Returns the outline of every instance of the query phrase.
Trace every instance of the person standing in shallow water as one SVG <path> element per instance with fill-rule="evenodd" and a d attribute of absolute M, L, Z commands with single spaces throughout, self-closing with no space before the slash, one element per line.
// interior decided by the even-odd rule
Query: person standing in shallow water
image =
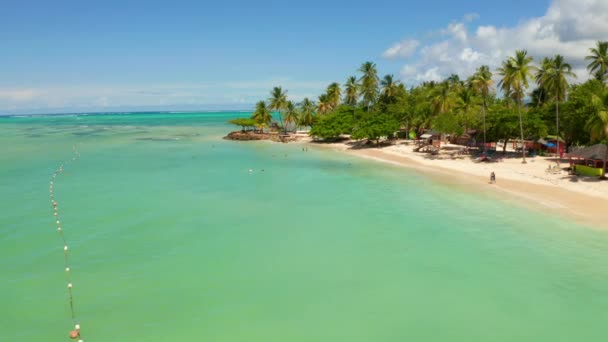
<path fill-rule="evenodd" d="M 492 184 L 496 183 L 496 177 L 494 172 L 492 171 L 490 175 L 490 183 Z"/>

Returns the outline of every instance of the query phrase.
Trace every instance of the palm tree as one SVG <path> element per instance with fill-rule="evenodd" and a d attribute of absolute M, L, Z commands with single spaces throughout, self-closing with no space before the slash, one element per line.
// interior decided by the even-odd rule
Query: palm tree
<path fill-rule="evenodd" d="M 553 95 L 556 102 L 556 126 L 557 144 L 556 148 L 557 164 L 559 164 L 559 106 L 560 102 L 565 100 L 569 85 L 567 77 L 576 77 L 575 73 L 573 73 L 571 65 L 564 61 L 564 57 L 558 54 L 552 59 L 550 64 L 548 64 L 549 68 L 540 79 L 541 84 L 547 89 L 547 91 Z"/>
<path fill-rule="evenodd" d="M 318 114 L 325 114 L 331 111 L 332 108 L 330 100 L 328 95 L 327 94 L 323 94 L 318 97 L 317 110 Z"/>
<path fill-rule="evenodd" d="M 314 119 L 314 109 L 315 111 L 314 105 L 308 98 L 304 98 L 302 102 L 300 104 L 300 109 L 299 124 L 302 126 L 312 126 Z"/>
<path fill-rule="evenodd" d="M 369 112 L 369 107 L 376 99 L 378 91 L 378 80 L 376 65 L 372 62 L 364 62 L 358 70 L 363 74 L 359 81 L 361 85 L 361 93 L 363 98 L 363 102 L 366 107 Z"/>
<path fill-rule="evenodd" d="M 587 68 L 599 81 L 605 82 L 608 77 L 608 41 L 597 41 L 597 44 L 595 48 L 590 48 L 589 50 L 591 54 L 585 57 L 585 60 L 591 61 Z"/>
<path fill-rule="evenodd" d="M 330 84 L 327 88 L 327 93 L 328 99 L 332 108 L 334 108 L 338 106 L 340 102 L 341 94 L 341 92 L 340 85 L 336 82 Z"/>
<path fill-rule="evenodd" d="M 595 115 L 592 116 L 587 123 L 587 127 L 591 134 L 592 141 L 598 141 L 603 138 L 608 138 L 608 95 L 603 100 L 599 97 L 597 95 L 593 95 L 591 103 L 593 110 L 594 108 Z M 607 147 L 604 157 L 602 179 L 606 179 L 606 175 L 605 172 L 607 164 L 608 156 L 608 149 Z"/>
<path fill-rule="evenodd" d="M 285 128 L 283 116 L 283 112 L 287 107 L 288 100 L 287 99 L 287 90 L 283 91 L 282 87 L 274 87 L 271 92 L 271 96 L 269 100 L 269 104 L 268 106 L 270 110 L 278 111 L 281 124 Z"/>
<path fill-rule="evenodd" d="M 272 118 L 271 112 L 269 108 L 267 106 L 265 101 L 259 101 L 256 105 L 255 111 L 252 115 L 252 119 L 256 122 L 259 129 L 262 130 L 264 126 L 266 126 L 271 122 Z"/>
<path fill-rule="evenodd" d="M 492 90 L 494 81 L 492 79 L 492 74 L 488 65 L 484 65 L 479 67 L 474 75 L 471 83 L 476 92 L 481 96 L 482 100 L 483 139 L 484 141 L 484 153 L 486 150 L 486 120 L 487 100 Z"/>
<path fill-rule="evenodd" d="M 347 79 L 347 80 L 344 86 L 345 90 L 345 94 L 344 103 L 351 106 L 356 106 L 359 95 L 359 83 L 358 85 L 356 76 L 352 76 Z"/>
<path fill-rule="evenodd" d="M 381 93 L 382 97 L 387 100 L 387 102 L 391 103 L 395 96 L 397 92 L 400 83 L 398 80 L 394 80 L 394 75 L 390 74 L 386 74 L 380 83 L 382 88 Z"/>
<path fill-rule="evenodd" d="M 517 105 L 520 124 L 520 129 L 522 145 L 522 163 L 526 163 L 525 156 L 525 143 L 523 129 L 523 121 L 521 111 L 522 104 L 526 89 L 529 87 L 529 79 L 533 77 L 532 72 L 535 67 L 531 65 L 533 58 L 527 54 L 527 50 L 516 50 L 515 55 L 508 58 L 507 61 L 503 62 L 502 67 L 498 69 L 498 74 L 502 76 L 502 78 L 499 83 L 502 89 L 507 89 L 506 94 L 510 95 L 516 101 Z"/>
<path fill-rule="evenodd" d="M 454 107 L 454 111 L 462 116 L 464 120 L 464 133 L 467 133 L 468 124 L 467 120 L 470 113 L 474 112 L 476 110 L 477 106 L 475 95 L 475 90 L 472 84 L 467 85 L 469 86 L 462 87 L 458 93 L 456 98 Z"/>
<path fill-rule="evenodd" d="M 542 101 L 546 98 L 547 90 L 547 76 L 554 66 L 554 62 L 552 58 L 544 57 L 541 62 L 540 65 L 535 74 L 535 80 L 538 85 L 537 107 L 540 107 Z"/>
<path fill-rule="evenodd" d="M 290 123 L 294 123 L 294 131 L 297 130 L 297 126 L 299 114 L 297 109 L 293 102 L 288 100 L 284 116 L 285 124 L 285 131 L 287 131 L 287 127 Z"/>
<path fill-rule="evenodd" d="M 437 87 L 432 91 L 431 96 L 431 103 L 433 115 L 443 114 L 448 112 L 454 107 L 456 100 L 455 96 L 451 89 L 449 81 L 444 81 Z"/>

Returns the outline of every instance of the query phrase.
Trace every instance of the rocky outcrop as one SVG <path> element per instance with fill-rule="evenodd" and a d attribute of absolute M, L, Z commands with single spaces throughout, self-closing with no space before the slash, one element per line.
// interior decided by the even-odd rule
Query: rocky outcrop
<path fill-rule="evenodd" d="M 231 140 L 243 141 L 260 140 L 271 140 L 270 134 L 266 133 L 261 133 L 250 131 L 233 131 L 235 132 L 230 132 L 226 137 L 225 135 L 224 139 Z"/>
<path fill-rule="evenodd" d="M 231 140 L 243 141 L 262 140 L 267 140 L 286 143 L 287 142 L 295 141 L 298 139 L 294 136 L 289 134 L 285 135 L 276 133 L 263 133 L 251 131 L 234 131 L 225 136 L 224 139 Z"/>

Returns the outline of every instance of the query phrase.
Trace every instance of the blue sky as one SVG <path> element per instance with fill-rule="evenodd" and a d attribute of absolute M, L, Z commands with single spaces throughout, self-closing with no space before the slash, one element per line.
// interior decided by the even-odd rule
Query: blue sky
<path fill-rule="evenodd" d="M 273 85 L 284 85 L 296 101 L 305 96 L 317 96 L 327 84 L 333 81 L 342 82 L 366 60 L 376 61 L 381 74 L 392 73 L 409 85 L 421 80 L 447 76 L 450 56 L 463 54 L 479 64 L 492 57 L 489 52 L 497 48 L 480 44 L 486 28 L 494 28 L 492 39 L 509 36 L 527 23 L 549 17 L 551 8 L 576 4 L 572 0 L 536 1 L 382 1 L 220 1 L 144 1 L 9 1 L 3 1 L 0 20 L 0 113 L 156 109 L 246 108 L 256 100 L 265 98 Z M 432 62 L 431 52 L 438 54 L 445 52 L 446 58 Z M 453 65 L 454 72 L 467 72 L 467 67 Z M 574 37 L 587 43 L 596 36 Z M 394 45 L 400 53 L 386 53 Z M 413 51 L 399 50 L 404 46 L 414 47 Z M 590 1 L 603 8 L 602 0 Z M 505 42 L 505 55 L 510 47 L 511 42 Z"/>

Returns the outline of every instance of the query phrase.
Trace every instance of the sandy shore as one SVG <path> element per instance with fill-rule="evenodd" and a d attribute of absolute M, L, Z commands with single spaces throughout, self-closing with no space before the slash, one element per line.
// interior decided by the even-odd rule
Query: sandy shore
<path fill-rule="evenodd" d="M 608 229 L 608 181 L 599 181 L 595 178 L 577 177 L 570 176 L 565 170 L 560 173 L 547 172 L 548 166 L 555 166 L 554 158 L 540 157 L 529 158 L 527 164 L 521 164 L 521 158 L 508 158 L 500 162 L 486 163 L 476 163 L 468 156 L 458 159 L 452 159 L 449 151 L 436 156 L 412 151 L 414 146 L 399 142 L 393 145 L 379 148 L 354 148 L 351 142 L 329 144 L 315 144 L 353 155 L 416 170 L 435 178 L 439 181 L 495 196 L 512 201 L 520 205 L 574 219 L 579 222 L 600 229 Z M 497 180 L 496 184 L 489 184 L 489 174 L 495 172 Z M 567 162 L 562 162 L 562 167 L 568 167 Z"/>

